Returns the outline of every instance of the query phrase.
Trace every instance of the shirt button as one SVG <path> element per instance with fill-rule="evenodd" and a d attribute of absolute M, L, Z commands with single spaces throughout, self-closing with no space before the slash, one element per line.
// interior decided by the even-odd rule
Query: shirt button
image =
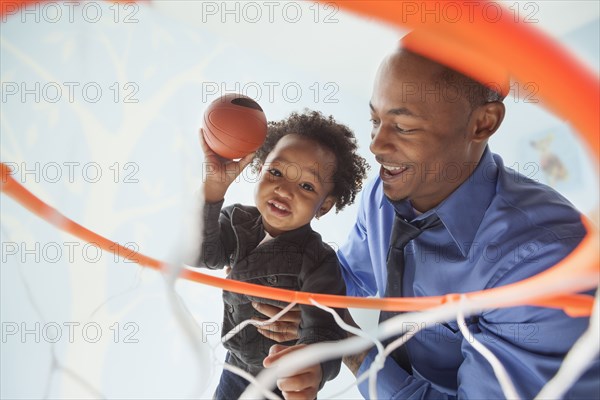
<path fill-rule="evenodd" d="M 226 304 L 226 309 L 229 313 L 233 313 L 234 311 L 234 306 L 230 304 Z"/>
<path fill-rule="evenodd" d="M 277 276 L 273 275 L 267 277 L 267 281 L 270 285 L 274 285 L 276 284 L 278 280 Z"/>

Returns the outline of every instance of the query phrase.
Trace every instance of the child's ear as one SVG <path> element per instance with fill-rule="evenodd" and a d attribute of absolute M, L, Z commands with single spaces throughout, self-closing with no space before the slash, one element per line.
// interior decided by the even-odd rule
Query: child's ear
<path fill-rule="evenodd" d="M 333 196 L 330 195 L 325 198 L 317 212 L 316 217 L 317 219 L 324 215 L 328 213 L 335 204 L 337 199 Z"/>

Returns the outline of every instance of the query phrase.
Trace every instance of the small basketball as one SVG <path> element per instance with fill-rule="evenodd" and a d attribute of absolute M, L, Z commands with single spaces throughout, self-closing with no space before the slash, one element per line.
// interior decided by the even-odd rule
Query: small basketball
<path fill-rule="evenodd" d="M 216 99 L 209 105 L 204 114 L 201 132 L 208 146 L 217 154 L 228 159 L 238 159 L 258 149 L 264 142 L 267 132 L 267 119 L 262 109 L 258 103 L 249 97 L 239 94 L 226 94 Z"/>

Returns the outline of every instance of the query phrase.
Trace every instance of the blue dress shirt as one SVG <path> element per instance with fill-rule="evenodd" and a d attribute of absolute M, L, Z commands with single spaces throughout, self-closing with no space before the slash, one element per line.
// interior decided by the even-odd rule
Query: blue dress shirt
<path fill-rule="evenodd" d="M 409 202 L 395 204 L 396 211 L 407 218 L 423 219 L 435 212 L 442 222 L 438 227 L 427 230 L 406 246 L 403 292 L 407 297 L 433 296 L 482 290 L 510 284 L 532 276 L 552 266 L 569 254 L 580 242 L 585 234 L 580 215 L 568 201 L 551 188 L 533 181 L 504 166 L 501 158 L 486 149 L 479 164 L 468 179 L 438 206 L 415 218 Z M 472 336 L 484 344 L 503 363 L 521 398 L 532 398 L 557 371 L 565 355 L 587 326 L 589 318 L 570 318 L 560 310 L 540 307 L 521 306 L 509 308 L 488 310 L 467 319 L 467 324 Z M 377 386 L 379 398 L 390 399 L 423 398 L 461 398 L 488 399 L 503 398 L 503 394 L 490 365 L 463 337 L 455 321 L 448 321 L 420 332 L 406 344 L 414 375 L 409 375 L 388 356 L 384 369 L 378 375 Z M 363 191 L 356 223 L 347 241 L 338 253 L 343 269 L 348 295 L 361 296 L 383 295 L 386 285 L 386 258 L 394 215 L 394 207 L 383 194 L 381 180 L 377 178 L 368 184 Z M 600 363 L 597 358 L 592 367 L 568 393 L 567 397 L 600 398 Z M 374 348 L 362 364 L 359 373 L 367 371 L 377 354 Z M 358 387 L 364 396 L 368 397 L 367 382 Z"/>

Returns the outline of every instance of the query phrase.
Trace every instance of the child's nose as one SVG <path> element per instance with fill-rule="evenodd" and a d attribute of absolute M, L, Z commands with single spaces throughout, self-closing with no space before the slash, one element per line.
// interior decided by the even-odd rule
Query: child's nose
<path fill-rule="evenodd" d="M 287 185 L 282 184 L 277 186 L 276 186 L 274 192 L 279 196 L 283 198 L 291 199 L 292 197 L 292 192 L 287 186 Z"/>

